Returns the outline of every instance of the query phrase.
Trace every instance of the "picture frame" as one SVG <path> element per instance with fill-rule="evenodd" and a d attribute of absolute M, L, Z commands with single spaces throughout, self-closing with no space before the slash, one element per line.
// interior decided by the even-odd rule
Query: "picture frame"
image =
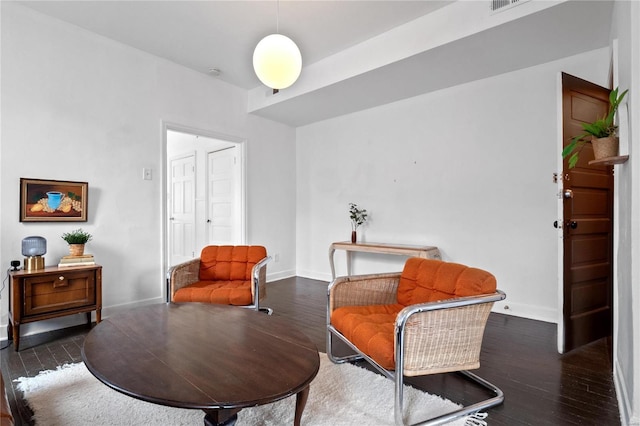
<path fill-rule="evenodd" d="M 49 180 L 25 178 L 20 178 L 20 222 L 87 222 L 88 183 L 84 182 Z"/>

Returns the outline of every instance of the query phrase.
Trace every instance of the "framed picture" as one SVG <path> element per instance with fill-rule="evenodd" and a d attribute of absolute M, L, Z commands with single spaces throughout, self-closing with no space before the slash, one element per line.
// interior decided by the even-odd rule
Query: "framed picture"
<path fill-rule="evenodd" d="M 88 182 L 61 181 L 21 178 L 20 183 L 20 222 L 66 222 L 87 221 Z"/>

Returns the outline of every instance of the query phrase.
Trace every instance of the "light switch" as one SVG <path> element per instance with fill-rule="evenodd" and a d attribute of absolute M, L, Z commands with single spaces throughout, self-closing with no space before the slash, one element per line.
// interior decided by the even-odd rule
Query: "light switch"
<path fill-rule="evenodd" d="M 143 168 L 143 180 L 152 180 L 152 169 L 148 168 Z"/>

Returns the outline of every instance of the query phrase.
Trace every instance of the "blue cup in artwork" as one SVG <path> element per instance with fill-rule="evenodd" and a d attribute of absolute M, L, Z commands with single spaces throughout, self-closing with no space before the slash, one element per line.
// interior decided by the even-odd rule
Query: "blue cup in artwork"
<path fill-rule="evenodd" d="M 49 191 L 51 192 L 47 192 L 48 200 L 48 204 L 50 208 L 54 210 L 58 208 L 60 206 L 62 199 L 63 195 L 61 192 L 53 191 Z"/>

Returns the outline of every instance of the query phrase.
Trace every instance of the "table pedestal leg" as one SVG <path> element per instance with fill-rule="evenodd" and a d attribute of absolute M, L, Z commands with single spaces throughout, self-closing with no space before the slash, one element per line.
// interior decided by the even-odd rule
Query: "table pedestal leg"
<path fill-rule="evenodd" d="M 307 386 L 296 395 L 296 404 L 294 422 L 294 426 L 300 426 L 301 417 L 307 401 L 309 393 L 309 386 Z"/>
<path fill-rule="evenodd" d="M 204 426 L 231 426 L 235 424 L 237 420 L 237 414 L 241 409 L 218 409 L 216 410 L 204 410 L 206 414 L 204 418 Z"/>

